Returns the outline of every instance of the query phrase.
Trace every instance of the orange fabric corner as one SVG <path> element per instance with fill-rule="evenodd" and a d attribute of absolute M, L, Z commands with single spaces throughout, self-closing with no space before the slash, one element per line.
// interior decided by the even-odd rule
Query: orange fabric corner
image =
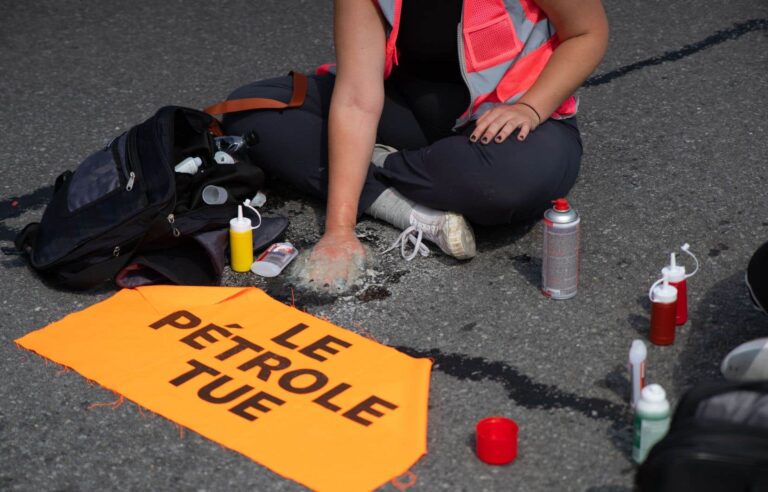
<path fill-rule="evenodd" d="M 317 490 L 349 491 L 370 490 L 407 471 L 426 451 L 427 407 L 431 361 L 412 357 L 283 304 L 254 288 L 153 286 L 120 291 L 111 298 L 16 340 L 19 345 L 74 370 L 140 405 L 260 463 L 279 474 Z"/>

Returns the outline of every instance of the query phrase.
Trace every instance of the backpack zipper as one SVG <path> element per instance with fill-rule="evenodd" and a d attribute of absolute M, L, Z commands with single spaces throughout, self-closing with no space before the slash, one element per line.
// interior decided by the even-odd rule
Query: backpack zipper
<path fill-rule="evenodd" d="M 132 191 L 134 184 L 136 175 L 132 170 L 129 174 L 129 176 L 128 181 L 125 188 L 126 191 Z"/>
<path fill-rule="evenodd" d="M 129 141 L 132 134 L 130 130 L 125 133 L 125 140 L 126 158 L 125 160 L 121 158 L 119 147 L 119 142 L 122 136 L 114 139 L 110 144 L 114 161 L 117 163 L 123 176 L 123 180 L 125 183 L 124 189 L 130 192 L 134 187 L 136 176 L 134 171 L 129 153 Z"/>
<path fill-rule="evenodd" d="M 167 216 L 167 220 L 171 228 L 174 237 L 179 237 L 181 234 L 180 230 L 175 226 L 175 215 L 172 213 Z"/>

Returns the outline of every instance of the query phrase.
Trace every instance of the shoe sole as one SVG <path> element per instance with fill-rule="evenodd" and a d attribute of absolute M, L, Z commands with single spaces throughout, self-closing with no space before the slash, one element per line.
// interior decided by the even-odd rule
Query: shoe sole
<path fill-rule="evenodd" d="M 749 282 L 748 275 L 745 271 L 744 281 L 747 287 L 748 291 L 753 307 L 764 314 L 768 314 L 765 309 L 758 301 Z"/>
<path fill-rule="evenodd" d="M 470 259 L 477 255 L 476 244 L 474 235 L 471 227 L 462 215 L 454 213 L 448 213 L 442 231 L 446 244 L 440 245 L 443 252 L 457 259 Z"/>
<path fill-rule="evenodd" d="M 768 376 L 768 338 L 761 338 L 739 345 L 726 355 L 721 364 L 721 372 L 726 379 L 732 381 L 752 381 L 765 380 Z"/>

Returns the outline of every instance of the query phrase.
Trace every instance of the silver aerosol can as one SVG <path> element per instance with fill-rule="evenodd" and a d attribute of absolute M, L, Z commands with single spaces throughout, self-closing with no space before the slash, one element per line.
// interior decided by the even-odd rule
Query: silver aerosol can
<path fill-rule="evenodd" d="M 542 291 L 544 295 L 553 299 L 567 299 L 575 296 L 577 289 L 579 266 L 580 217 L 576 211 L 572 209 L 566 199 L 562 198 L 553 201 L 553 207 L 544 213 L 544 235 L 542 261 Z"/>

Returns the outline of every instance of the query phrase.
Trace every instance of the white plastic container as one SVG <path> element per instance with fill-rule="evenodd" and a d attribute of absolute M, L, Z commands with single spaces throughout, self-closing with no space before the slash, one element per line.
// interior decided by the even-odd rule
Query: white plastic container
<path fill-rule="evenodd" d="M 236 160 L 229 153 L 222 151 L 217 151 L 214 155 L 214 159 L 217 164 L 222 165 L 231 165 L 236 163 Z"/>
<path fill-rule="evenodd" d="M 181 173 L 193 175 L 196 174 L 199 169 L 202 165 L 202 158 L 198 157 L 187 157 L 176 165 L 173 170 L 177 173 Z"/>
<path fill-rule="evenodd" d="M 256 274 L 265 277 L 274 277 L 280 274 L 283 270 L 298 254 L 297 249 L 288 241 L 283 243 L 275 243 L 268 247 L 257 259 L 251 266 L 251 271 Z"/>
<path fill-rule="evenodd" d="M 641 396 L 635 408 L 634 433 L 632 456 L 634 461 L 639 464 L 645 460 L 651 448 L 666 435 L 669 429 L 670 421 L 670 406 L 663 388 L 657 384 L 650 384 L 642 390 Z"/>
<path fill-rule="evenodd" d="M 207 185 L 202 191 L 201 195 L 203 202 L 209 205 L 216 205 L 223 204 L 227 201 L 228 197 L 228 193 L 226 189 L 222 187 L 214 185 Z"/>
<path fill-rule="evenodd" d="M 631 404 L 634 409 L 641 396 L 641 392 L 645 385 L 645 370 L 647 354 L 647 350 L 646 346 L 642 340 L 633 340 L 629 353 L 629 369 L 631 385 Z"/>

